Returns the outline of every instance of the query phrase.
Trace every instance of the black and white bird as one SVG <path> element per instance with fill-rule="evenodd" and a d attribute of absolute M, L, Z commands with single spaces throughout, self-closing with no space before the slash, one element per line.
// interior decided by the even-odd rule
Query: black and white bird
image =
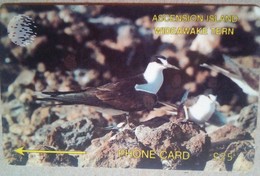
<path fill-rule="evenodd" d="M 223 55 L 225 63 L 225 65 L 228 70 L 227 70 L 215 65 L 209 65 L 205 63 L 201 64 L 202 67 L 208 68 L 214 71 L 222 74 L 229 78 L 240 87 L 243 91 L 245 93 L 252 96 L 258 96 L 259 94 L 259 87 L 258 89 L 259 81 L 259 73 L 256 72 L 256 70 L 251 69 L 243 67 L 243 66 L 237 63 L 225 55 Z"/>
<path fill-rule="evenodd" d="M 142 74 L 132 77 L 125 79 L 118 80 L 117 82 L 109 83 L 102 86 L 96 87 L 90 87 L 80 91 L 68 92 L 42 92 L 43 98 L 37 98 L 38 100 L 49 101 L 56 101 L 62 104 L 83 104 L 96 107 L 97 111 L 101 111 L 102 112 L 108 110 L 113 111 L 113 115 L 123 114 L 127 114 L 130 112 L 148 109 L 151 109 L 157 102 L 157 93 L 163 84 L 164 80 L 163 70 L 169 68 L 178 69 L 177 67 L 170 64 L 165 57 L 161 56 L 153 56 L 150 61 L 146 69 Z"/>

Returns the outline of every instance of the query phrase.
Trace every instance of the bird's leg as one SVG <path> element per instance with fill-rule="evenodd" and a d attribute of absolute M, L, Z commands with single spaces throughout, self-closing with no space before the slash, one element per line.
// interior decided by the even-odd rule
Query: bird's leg
<path fill-rule="evenodd" d="M 131 119 L 130 120 L 131 114 L 130 113 L 126 113 L 126 127 L 132 128 L 132 125 L 130 121 Z"/>
<path fill-rule="evenodd" d="M 126 124 L 129 125 L 130 123 L 129 124 L 130 113 L 126 113 Z"/>
<path fill-rule="evenodd" d="M 186 106 L 183 106 L 185 116 L 185 120 L 184 118 L 183 122 L 187 122 L 189 119 L 188 110 Z"/>
<path fill-rule="evenodd" d="M 124 128 L 130 129 L 128 128 L 133 129 L 134 127 L 134 126 L 132 122 L 130 121 L 131 119 L 130 120 L 131 114 L 129 113 L 125 113 L 125 118 L 126 118 L 125 122 L 122 122 L 120 123 L 116 126 L 109 126 L 102 129 L 105 130 L 115 130 L 120 131 L 120 129 L 126 129 Z"/>
<path fill-rule="evenodd" d="M 132 118 L 133 114 L 130 112 L 128 113 L 126 113 L 126 127 L 130 127 L 128 128 L 133 129 L 135 128 L 135 125 Z"/>
<path fill-rule="evenodd" d="M 131 128 L 132 124 L 131 126 L 130 119 L 130 113 L 125 113 L 125 118 L 126 118 L 125 122 L 122 122 L 120 123 L 116 126 L 109 126 L 102 129 L 107 130 L 117 130 L 117 131 L 121 129 L 122 129 L 126 128 L 124 127 Z"/>

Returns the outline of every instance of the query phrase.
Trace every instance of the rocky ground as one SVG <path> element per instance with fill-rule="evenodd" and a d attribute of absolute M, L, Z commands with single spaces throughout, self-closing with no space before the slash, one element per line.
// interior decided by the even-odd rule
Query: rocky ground
<path fill-rule="evenodd" d="M 3 137 L 2 142 L 5 159 L 9 164 L 20 165 L 68 166 L 87 167 L 142 168 L 204 170 L 231 170 L 236 171 L 249 170 L 254 163 L 255 146 L 254 142 L 257 114 L 257 98 L 246 95 L 237 85 L 223 75 L 213 73 L 198 66 L 204 62 L 223 65 L 222 54 L 231 55 L 238 63 L 250 68 L 260 68 L 259 43 L 259 8 L 230 6 L 223 7 L 209 6 L 149 6 L 145 8 L 140 6 L 48 6 L 11 5 L 1 7 L 0 27 L 1 35 L 0 47 L 1 63 L 2 127 Z M 97 112 L 94 108 L 82 105 L 51 106 L 35 100 L 35 95 L 42 91 L 60 91 L 79 90 L 91 86 L 97 86 L 143 72 L 149 60 L 149 56 L 160 54 L 168 58 L 179 67 L 181 71 L 171 70 L 165 70 L 165 82 L 158 95 L 160 101 L 177 104 L 187 89 L 191 91 L 190 96 L 196 96 L 210 89 L 217 97 L 219 111 L 229 119 L 233 119 L 230 124 L 219 126 L 208 124 L 202 127 L 191 121 L 184 122 L 180 114 L 174 115 L 168 112 L 166 106 L 158 105 L 151 111 L 143 111 L 134 113 L 131 117 L 133 121 L 130 127 L 124 124 L 125 116 L 111 116 Z M 152 15 L 162 13 L 184 13 L 193 14 L 200 13 L 211 14 L 234 13 L 239 16 L 239 23 L 232 24 L 236 30 L 235 35 L 227 36 L 210 35 L 206 37 L 191 35 L 179 35 L 159 36 L 153 35 L 153 27 L 161 24 L 152 21 Z M 7 26 L 11 16 L 22 14 L 31 16 L 37 26 L 37 35 L 33 43 L 25 47 L 18 46 L 11 42 L 7 35 Z M 26 149 L 48 150 L 87 151 L 87 155 L 49 154 L 31 154 L 19 155 L 13 151 L 22 146 Z M 206 24 L 194 23 L 175 23 L 179 26 L 202 26 Z M 148 157 L 137 157 L 139 151 L 154 152 Z M 119 156 L 120 149 L 134 153 L 124 156 Z M 185 153 L 176 154 L 181 151 L 189 152 L 189 157 L 185 160 Z M 109 126 L 119 127 L 108 131 Z M 217 25 L 214 23 L 206 25 Z"/>

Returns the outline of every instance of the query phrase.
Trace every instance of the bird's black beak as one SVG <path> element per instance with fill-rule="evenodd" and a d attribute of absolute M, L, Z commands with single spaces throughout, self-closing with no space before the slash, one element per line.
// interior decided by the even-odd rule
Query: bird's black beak
<path fill-rule="evenodd" d="M 170 64 L 167 62 L 167 63 L 163 65 L 167 68 L 169 68 L 179 70 L 181 70 L 179 68 L 175 66 Z"/>

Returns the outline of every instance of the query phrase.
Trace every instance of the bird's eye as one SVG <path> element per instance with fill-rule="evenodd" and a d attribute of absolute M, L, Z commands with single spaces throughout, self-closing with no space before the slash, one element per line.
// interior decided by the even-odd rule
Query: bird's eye
<path fill-rule="evenodd" d="M 164 64 L 162 63 L 167 62 L 165 57 L 161 56 L 153 56 L 150 61 L 153 62 L 159 63 L 160 64 Z"/>
<path fill-rule="evenodd" d="M 162 58 L 158 58 L 158 60 L 162 61 L 160 63 L 164 65 L 167 65 L 168 63 L 166 59 Z"/>
<path fill-rule="evenodd" d="M 162 62 L 160 58 L 159 58 L 154 61 L 157 63 L 163 64 L 162 63 Z"/>
<path fill-rule="evenodd" d="M 213 101 L 216 101 L 216 96 L 214 96 L 211 94 L 207 95 L 208 98 Z"/>

